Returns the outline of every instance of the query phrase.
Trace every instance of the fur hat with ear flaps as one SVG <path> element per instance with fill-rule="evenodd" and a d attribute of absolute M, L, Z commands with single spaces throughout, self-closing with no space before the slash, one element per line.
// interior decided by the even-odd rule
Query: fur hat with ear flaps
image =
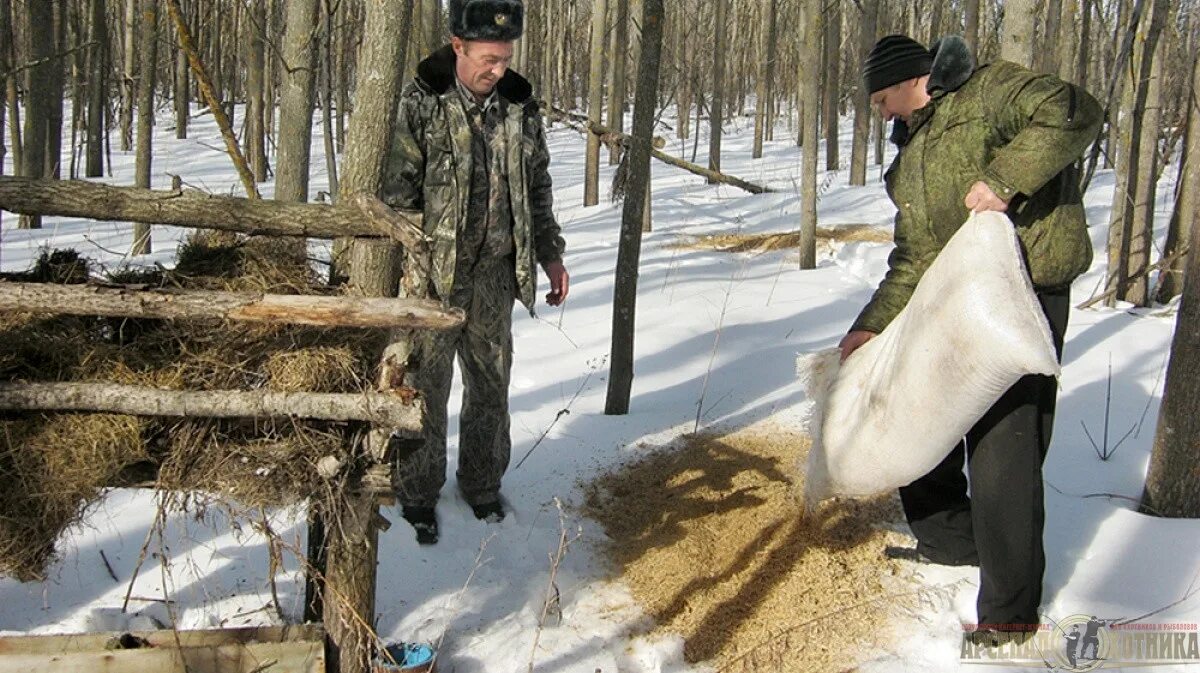
<path fill-rule="evenodd" d="M 449 0 L 449 30 L 451 34 L 465 40 L 504 41 L 513 41 L 519 38 L 523 31 L 523 3 L 519 0 Z"/>

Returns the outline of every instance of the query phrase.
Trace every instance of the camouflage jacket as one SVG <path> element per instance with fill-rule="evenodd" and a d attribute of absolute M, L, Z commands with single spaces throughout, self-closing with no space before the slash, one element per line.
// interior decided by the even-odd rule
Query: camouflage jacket
<path fill-rule="evenodd" d="M 975 68 L 965 44 L 958 38 L 946 38 L 938 45 L 928 87 L 932 101 L 912 115 L 907 126 L 898 121 L 892 140 L 902 147 L 885 176 L 888 193 L 898 210 L 895 221 L 895 248 L 888 259 L 889 271 L 851 329 L 881 332 L 907 303 L 925 269 L 969 215 L 963 200 L 973 184 L 982 180 L 1000 197 L 1009 201 L 1008 216 L 1013 220 L 1034 287 L 1040 291 L 1065 287 L 1090 266 L 1092 252 L 1074 163 L 1098 134 L 1104 113 L 1092 95 L 1053 76 L 1040 74 L 1004 61 Z"/>
<path fill-rule="evenodd" d="M 434 289 L 443 300 L 449 299 L 455 280 L 458 241 L 466 225 L 472 173 L 472 130 L 455 84 L 455 54 L 448 44 L 418 64 L 416 77 L 402 93 L 391 145 L 385 159 L 381 197 L 391 208 L 423 210 L 423 229 L 431 242 Z M 513 234 L 516 262 L 517 299 L 533 312 L 537 279 L 536 265 L 561 260 L 565 245 L 553 213 L 551 180 L 548 172 L 549 156 L 542 120 L 529 82 L 510 69 L 497 85 L 497 91 L 505 101 L 507 111 L 503 124 L 507 150 L 506 165 L 513 224 Z"/>

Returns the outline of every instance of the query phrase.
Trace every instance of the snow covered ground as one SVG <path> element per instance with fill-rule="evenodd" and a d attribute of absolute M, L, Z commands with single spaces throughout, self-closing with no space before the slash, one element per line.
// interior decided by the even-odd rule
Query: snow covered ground
<path fill-rule="evenodd" d="M 380 634 L 392 640 L 443 639 L 442 663 L 458 673 L 536 670 L 562 673 L 688 671 L 678 639 L 631 639 L 627 634 L 646 620 L 624 587 L 606 580 L 593 543 L 604 533 L 575 513 L 581 481 L 694 428 L 701 398 L 700 428 L 737 428 L 767 418 L 782 424 L 799 424 L 806 400 L 793 371 L 796 354 L 834 345 L 885 271 L 888 244 L 860 242 L 820 246 L 817 270 L 798 271 L 795 253 L 732 254 L 671 246 L 696 234 L 781 232 L 798 227 L 800 155 L 782 124 L 760 160 L 751 160 L 752 121 L 736 116 L 725 131 L 723 170 L 780 191 L 756 196 L 654 163 L 654 231 L 644 237 L 639 284 L 636 375 L 629 415 L 603 416 L 620 205 L 582 206 L 584 141 L 577 132 L 559 126 L 549 133 L 557 212 L 567 240 L 573 291 L 565 309 L 540 308 L 536 321 L 517 306 L 514 322 L 516 353 L 511 397 L 514 465 L 546 434 L 524 465 L 508 473 L 503 490 L 513 513 L 499 525 L 478 523 L 456 492 L 452 472 L 438 509 L 443 537 L 435 547 L 419 547 L 396 510 L 383 512 L 397 524 L 381 536 L 377 609 Z M 1149 457 L 1174 319 L 1172 310 L 1119 307 L 1071 311 L 1055 436 L 1045 470 L 1047 508 L 1045 614 L 1057 620 L 1080 614 L 1132 619 L 1171 605 L 1143 623 L 1200 623 L 1200 521 L 1154 519 L 1135 513 Z M 40 585 L 0 579 L 0 632 L 47 633 L 154 627 L 172 619 L 161 599 L 168 592 L 181 629 L 272 623 L 265 539 L 213 512 L 204 521 L 177 515 L 168 525 L 169 570 L 150 558 L 133 588 L 132 617 L 119 609 L 155 510 L 152 492 L 114 490 L 62 544 L 63 556 Z M 921 628 L 896 634 L 893 647 L 861 656 L 868 671 L 945 671 L 974 668 L 960 659 L 961 622 L 973 622 L 977 572 L 928 566 L 917 569 L 917 581 L 949 588 L 950 598 L 921 616 Z M 17 231 L 14 217 L 5 213 L 0 240 L 0 264 L 7 271 L 28 268 L 41 246 L 72 247 L 109 267 L 172 262 L 182 229 L 154 227 L 154 254 L 129 260 L 130 226 L 48 217 L 41 231 Z M 156 129 L 153 185 L 166 189 L 174 172 L 189 185 L 219 193 L 241 193 L 210 116 L 199 117 L 188 140 L 178 141 L 165 121 Z M 847 187 L 848 170 L 818 175 L 820 226 L 864 224 L 887 228 L 894 213 L 872 166 L 866 187 Z M 1101 172 L 1086 197 L 1098 261 L 1073 287 L 1076 304 L 1100 285 L 1113 175 Z M 562 527 L 578 535 L 557 569 L 563 616 L 537 628 Z M 300 614 L 303 590 L 294 558 L 279 575 L 282 606 L 291 617 Z M 1100 461 L 1084 429 L 1100 442 L 1111 365 L 1111 444 L 1134 428 L 1110 459 Z M 272 514 L 273 527 L 302 549 L 303 517 L 287 510 Z M 114 184 L 132 183 L 133 154 L 114 152 Z M 326 189 L 324 162 L 315 159 L 311 193 Z M 452 408 L 449 441 L 454 461 L 458 413 Z M 673 154 L 691 155 L 665 128 Z M 602 199 L 613 170 L 602 161 Z M 1165 223 L 1171 203 L 1161 200 L 1157 220 Z M 1173 173 L 1167 174 L 1160 193 L 1173 194 Z M 313 156 L 323 147 L 318 123 Z"/>

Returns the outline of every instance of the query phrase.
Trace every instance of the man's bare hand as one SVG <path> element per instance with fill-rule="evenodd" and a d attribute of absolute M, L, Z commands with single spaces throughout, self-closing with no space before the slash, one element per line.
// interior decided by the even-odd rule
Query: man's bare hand
<path fill-rule="evenodd" d="M 843 338 L 839 344 L 841 351 L 841 361 L 844 362 L 852 353 L 871 339 L 877 335 L 873 332 L 864 330 L 856 330 L 850 332 Z"/>
<path fill-rule="evenodd" d="M 546 302 L 551 306 L 560 306 L 565 302 L 569 292 L 569 275 L 564 264 L 560 261 L 555 261 L 544 265 L 544 269 L 550 283 L 551 290 L 546 296 Z"/>
<path fill-rule="evenodd" d="M 976 181 L 964 199 L 965 206 L 970 210 L 976 212 L 994 211 L 999 212 L 1005 212 L 1008 207 L 1008 203 L 995 194 L 991 188 L 983 181 Z"/>

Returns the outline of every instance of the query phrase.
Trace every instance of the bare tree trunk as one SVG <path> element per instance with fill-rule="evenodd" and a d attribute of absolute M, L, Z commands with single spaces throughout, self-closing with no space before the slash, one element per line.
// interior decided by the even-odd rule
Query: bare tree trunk
<path fill-rule="evenodd" d="M 51 62 L 48 72 L 50 80 L 49 87 L 49 115 L 45 137 L 46 147 L 44 159 L 45 163 L 45 175 L 56 178 L 61 178 L 64 98 L 64 69 L 67 58 L 54 58 Z M 67 52 L 67 29 L 68 19 L 67 14 L 68 2 L 53 3 L 53 41 L 50 52 L 55 55 Z"/>
<path fill-rule="evenodd" d="M 1190 235 L 1197 225 L 1193 221 L 1200 206 L 1200 66 L 1193 60 L 1191 89 L 1187 97 L 1188 104 L 1187 125 L 1181 159 L 1180 175 L 1176 201 L 1163 253 L 1164 258 L 1169 257 L 1197 241 Z M 1156 300 L 1161 303 L 1167 303 L 1181 291 L 1184 285 L 1184 266 L 1187 260 L 1181 259 L 1162 270 Z"/>
<path fill-rule="evenodd" d="M 330 195 L 335 199 L 339 189 L 336 150 L 334 143 L 334 135 L 332 113 L 332 66 L 333 12 L 327 1 L 321 10 L 322 22 L 322 38 L 320 90 L 320 98 L 323 116 L 322 121 L 323 137 Z"/>
<path fill-rule="evenodd" d="M 1073 81 L 1082 88 L 1087 88 L 1089 80 L 1090 49 L 1093 0 L 1081 0 L 1081 9 L 1080 32 L 1077 60 L 1075 67 L 1075 75 Z"/>
<path fill-rule="evenodd" d="M 1062 34 L 1061 25 L 1064 0 L 1046 0 L 1044 14 L 1045 18 L 1040 43 L 1040 47 L 1035 55 L 1034 62 L 1040 72 L 1057 74 L 1059 70 L 1058 51 L 1062 43 L 1070 43 L 1070 37 Z"/>
<path fill-rule="evenodd" d="M 219 100 L 226 101 L 227 99 L 223 67 L 222 37 L 224 31 L 223 26 L 225 14 L 221 0 L 210 0 L 209 24 L 210 46 L 211 52 L 206 64 L 212 83 L 214 92 Z"/>
<path fill-rule="evenodd" d="M 723 116 L 725 105 L 725 83 L 726 77 L 725 56 L 726 48 L 713 48 L 712 96 L 710 114 L 709 170 L 721 172 L 721 145 L 723 130 Z M 731 0 L 713 0 L 715 5 L 714 22 L 714 46 L 719 47 L 726 45 L 726 37 L 728 26 L 728 5 Z M 713 184 L 711 178 L 708 183 Z"/>
<path fill-rule="evenodd" d="M 247 138 L 249 161 L 256 182 L 265 182 L 268 178 L 268 169 L 265 139 L 265 51 L 264 34 L 266 19 L 265 5 L 261 2 L 250 3 L 247 25 L 247 74 L 246 81 L 247 103 Z"/>
<path fill-rule="evenodd" d="M 140 31 L 141 55 L 137 99 L 137 151 L 135 165 L 135 187 L 151 188 L 152 141 L 154 114 L 154 93 L 156 82 L 157 40 L 157 0 L 143 0 L 140 10 L 141 14 Z M 150 225 L 142 223 L 135 223 L 131 255 L 148 255 L 152 249 Z"/>
<path fill-rule="evenodd" d="M 337 2 L 337 19 L 336 62 L 335 67 L 337 83 L 336 88 L 337 95 L 335 125 L 338 151 L 343 153 L 347 152 L 346 143 L 346 130 L 345 123 L 347 110 L 349 106 L 349 87 L 350 59 L 347 53 L 349 49 L 353 33 L 348 24 L 350 17 L 347 1 Z"/>
<path fill-rule="evenodd" d="M 1195 382 L 1200 381 L 1200 252 L 1194 244 L 1188 254 L 1182 296 L 1166 374 L 1165 385 L 1151 459 L 1142 500 L 1142 510 L 1161 516 L 1195 518 L 1200 517 L 1200 453 L 1196 449 L 1200 442 L 1200 395 Z M 1200 241 L 1200 212 L 1194 210 L 1189 214 L 1191 221 L 1190 241 Z M 1193 63 L 1193 82 L 1200 81 L 1195 63 Z"/>
<path fill-rule="evenodd" d="M 315 70 L 318 47 L 316 36 L 318 0 L 290 0 L 286 5 L 286 17 L 282 51 L 283 64 L 278 151 L 276 163 L 276 180 L 275 199 L 284 201 L 305 202 L 308 198 L 308 178 L 310 169 Z"/>
<path fill-rule="evenodd" d="M 603 102 L 603 86 L 606 39 L 606 19 L 608 0 L 595 0 L 592 9 L 590 66 L 589 71 L 588 110 L 589 120 L 598 124 L 602 123 L 601 110 Z M 584 206 L 593 206 L 599 203 L 599 169 L 600 139 L 589 133 L 586 150 Z"/>
<path fill-rule="evenodd" d="M 48 3 L 32 2 L 26 5 L 26 18 L 25 33 L 28 37 L 29 51 L 28 57 L 32 65 L 26 69 L 25 98 L 26 109 L 24 139 L 25 143 L 20 174 L 26 177 L 39 178 L 45 176 L 48 123 L 52 101 L 51 91 L 52 80 L 49 70 L 53 65 L 46 60 L 53 52 L 54 47 L 52 6 Z M 19 228 L 41 228 L 41 217 L 22 216 L 19 220 Z"/>
<path fill-rule="evenodd" d="M 675 30 L 676 34 L 675 51 L 679 58 L 677 110 L 677 137 L 683 140 L 688 139 L 691 130 L 689 125 L 694 96 L 693 80 L 694 40 L 689 39 L 688 31 L 684 29 L 682 20 L 677 20 Z M 683 16 L 690 15 L 687 8 L 686 0 L 681 1 L 685 10 L 676 16 Z"/>
<path fill-rule="evenodd" d="M 1153 246 L 1154 205 L 1156 200 L 1159 158 L 1159 133 L 1162 115 L 1162 75 L 1166 36 L 1164 30 L 1168 18 L 1169 0 L 1156 0 L 1146 38 L 1141 66 L 1142 77 L 1139 83 L 1133 123 L 1139 130 L 1139 143 L 1133 150 L 1138 153 L 1136 168 L 1138 175 L 1134 181 L 1134 207 L 1131 220 L 1128 271 L 1131 276 L 1125 300 L 1140 306 L 1150 306 L 1151 294 L 1149 271 Z"/>
<path fill-rule="evenodd" d="M 189 116 L 190 86 L 189 67 L 186 53 L 181 44 L 177 40 L 174 61 L 173 84 L 176 139 L 186 139 L 188 132 Z"/>
<path fill-rule="evenodd" d="M 764 38 L 762 44 L 756 95 L 756 109 L 754 139 L 752 158 L 762 158 L 764 136 L 770 117 L 768 110 L 773 104 L 770 93 L 775 69 L 777 46 L 777 32 L 776 28 L 777 0 L 767 0 L 765 7 L 766 12 Z"/>
<path fill-rule="evenodd" d="M 85 171 L 86 177 L 98 177 L 103 175 L 103 145 L 107 130 L 105 122 L 105 102 L 107 94 L 108 52 L 108 38 L 105 0 L 90 0 L 89 40 L 96 43 L 88 50 L 88 78 L 87 149 Z"/>
<path fill-rule="evenodd" d="M 983 0 L 964 0 L 964 38 L 977 61 L 981 52 L 979 45 L 980 11 L 980 5 Z"/>
<path fill-rule="evenodd" d="M 1166 18 L 1166 0 L 1154 0 L 1151 16 L 1129 29 L 1138 31 L 1137 42 L 1140 46 L 1134 62 L 1128 72 L 1133 79 L 1125 83 L 1124 101 L 1127 107 L 1120 118 L 1122 144 L 1117 156 L 1118 172 L 1108 242 L 1109 273 L 1107 287 L 1113 294 L 1106 302 L 1109 306 L 1119 299 L 1142 307 L 1149 303 L 1149 290 L 1146 275 L 1152 241 L 1151 236 L 1159 113 L 1159 82 L 1161 70 L 1160 38 Z"/>
<path fill-rule="evenodd" d="M 1038 6 L 1037 0 L 1005 0 L 1000 55 L 1001 59 L 1017 63 L 1026 67 L 1033 68 L 1034 44 Z"/>
<path fill-rule="evenodd" d="M 0 0 L 0 68 L 3 72 L 0 76 L 0 91 L 6 91 L 11 78 L 8 74 L 12 67 L 12 60 L 10 54 L 12 36 L 11 13 L 11 5 L 4 0 Z M 7 108 L 6 104 L 0 104 L 0 175 L 4 175 L 4 164 L 7 152 L 3 131 L 5 127 L 5 119 Z M 19 167 L 20 163 L 15 160 L 14 165 Z"/>
<path fill-rule="evenodd" d="M 818 113 L 821 101 L 821 88 L 819 79 L 813 75 L 803 79 L 803 91 L 802 98 L 805 102 L 805 112 L 803 120 L 803 154 L 801 184 L 801 215 L 799 252 L 800 256 L 799 265 L 801 269 L 813 269 L 816 265 L 815 253 L 817 217 L 816 200 L 817 196 L 816 183 L 818 160 Z M 824 32 L 823 0 L 805 0 L 805 47 L 803 58 L 806 73 L 815 73 L 820 67 L 822 59 L 822 36 Z"/>
<path fill-rule="evenodd" d="M 1058 34 L 1058 45 L 1048 44 L 1048 48 L 1057 48 L 1057 75 L 1066 82 L 1077 82 L 1076 73 L 1076 61 L 1080 38 L 1077 26 L 1077 20 L 1080 0 L 1062 0 L 1062 9 Z M 1056 34 L 1047 30 L 1047 36 Z"/>
<path fill-rule="evenodd" d="M 866 184 L 867 149 L 870 133 L 872 109 L 870 103 L 870 95 L 860 77 L 856 83 L 854 133 L 852 144 L 851 167 L 849 184 L 861 186 Z M 860 26 L 858 62 L 863 63 L 874 44 L 877 27 L 878 7 L 878 0 L 862 0 L 862 8 L 863 14 Z"/>
<path fill-rule="evenodd" d="M 813 105 L 806 100 L 807 82 L 809 78 L 818 77 L 819 67 L 813 70 L 807 60 L 808 31 L 805 20 L 808 15 L 808 0 L 798 0 L 798 25 L 802 27 L 797 31 L 796 86 L 796 146 L 803 148 L 805 140 L 804 129 L 805 115 L 813 109 Z"/>
<path fill-rule="evenodd" d="M 8 111 L 14 173 L 20 174 L 23 166 L 23 150 L 22 146 L 20 104 L 18 98 L 18 77 L 15 73 L 6 78 L 4 89 Z M 4 6 L 0 14 L 0 65 L 7 73 L 15 67 L 16 59 L 16 47 L 14 38 L 13 23 L 10 3 L 0 1 Z"/>
<path fill-rule="evenodd" d="M 825 5 L 826 16 L 822 18 L 825 26 L 825 36 L 824 67 L 822 71 L 822 84 L 824 91 L 824 109 L 823 116 L 825 131 L 826 170 L 838 171 L 840 162 L 839 151 L 839 99 L 841 40 L 841 13 L 839 0 L 829 0 Z"/>
<path fill-rule="evenodd" d="M 385 155 L 390 143 L 402 77 L 407 68 L 404 55 L 413 8 L 412 0 L 387 0 L 367 3 L 364 27 L 364 39 L 357 63 L 357 85 L 339 184 L 338 203 L 343 202 L 354 193 L 379 194 Z M 364 294 L 396 295 L 402 255 L 398 246 L 357 240 L 352 245 L 344 241 L 335 247 L 331 278 L 340 280 L 348 277 L 352 285 L 361 288 Z M 391 285 L 370 290 L 382 277 L 391 279 Z M 364 261 L 360 264 L 349 264 L 351 258 Z"/>
<path fill-rule="evenodd" d="M 136 92 L 135 86 L 136 78 L 136 41 L 135 36 L 138 31 L 137 11 L 139 0 L 125 0 L 124 29 L 124 77 L 122 89 L 122 104 L 120 121 L 121 133 L 121 150 L 127 152 L 133 149 L 133 125 L 134 103 Z"/>
<path fill-rule="evenodd" d="M 639 67 L 631 143 L 629 150 L 629 186 L 623 206 L 622 225 L 614 288 L 611 363 L 605 410 L 606 415 L 623 415 L 628 413 L 633 375 L 637 282 L 642 230 L 650 171 L 650 160 L 661 56 L 664 14 L 663 0 L 644 0 L 642 22 L 642 52 Z"/>
<path fill-rule="evenodd" d="M 614 13 L 614 24 L 612 32 L 612 43 L 610 52 L 612 61 L 611 78 L 612 85 L 609 94 L 608 117 L 608 127 L 619 132 L 625 130 L 623 125 L 626 94 L 626 74 L 627 60 L 624 47 L 629 43 L 629 0 L 615 0 Z M 609 147 L 609 165 L 618 165 L 621 158 L 621 145 L 614 144 Z"/>

